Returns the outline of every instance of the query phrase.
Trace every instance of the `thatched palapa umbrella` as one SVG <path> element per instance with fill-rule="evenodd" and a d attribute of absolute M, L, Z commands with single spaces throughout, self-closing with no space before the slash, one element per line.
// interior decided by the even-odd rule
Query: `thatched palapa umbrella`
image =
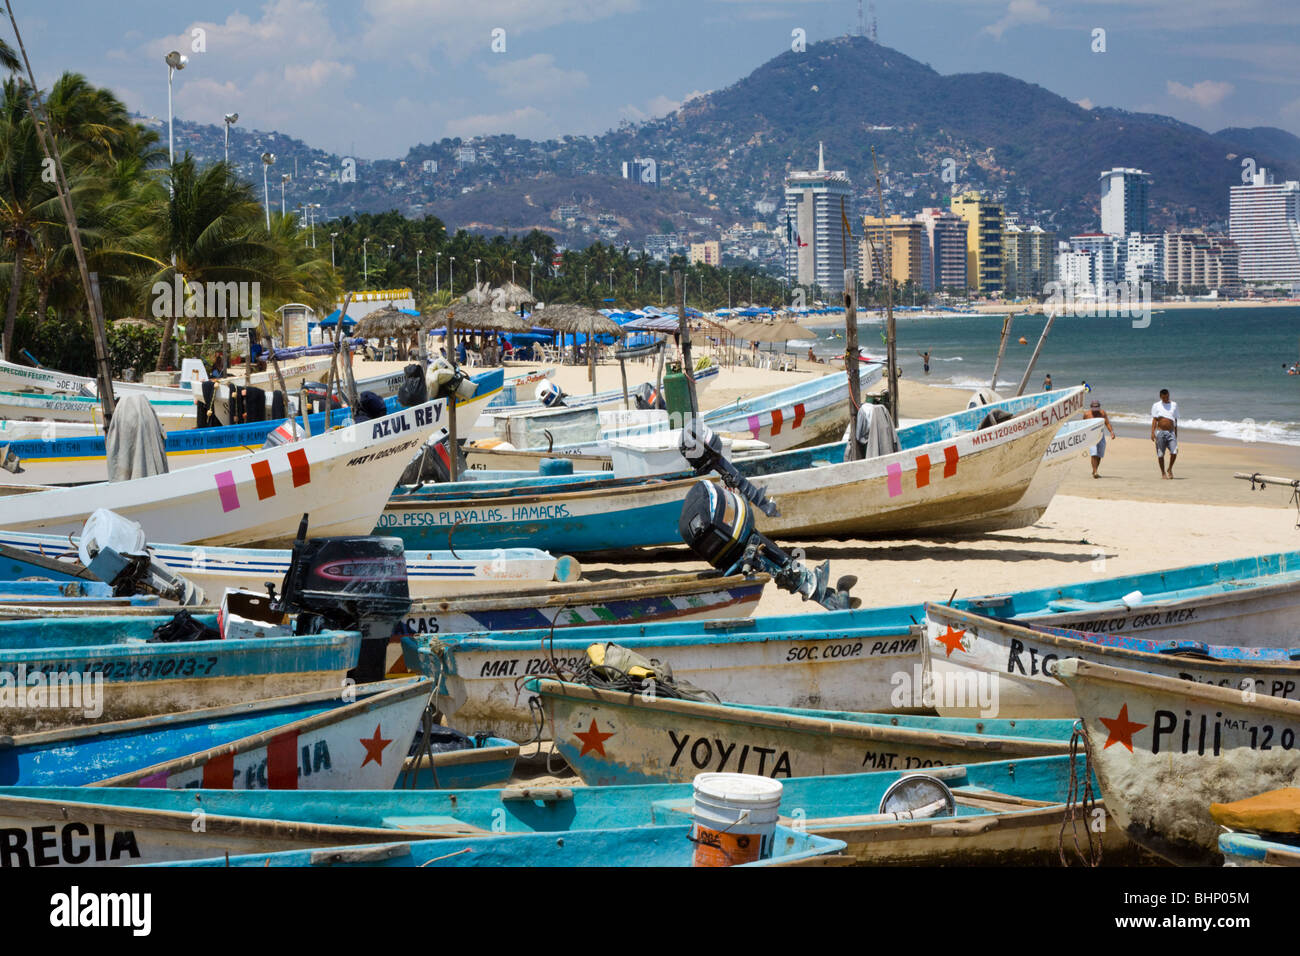
<path fill-rule="evenodd" d="M 588 355 L 589 377 L 592 383 L 592 393 L 596 393 L 596 376 L 592 338 L 598 335 L 609 335 L 621 338 L 627 333 L 616 322 L 590 307 L 573 304 L 557 304 L 540 309 L 533 314 L 533 320 L 540 326 L 576 336 L 580 334 L 586 337 L 588 345 Z"/>

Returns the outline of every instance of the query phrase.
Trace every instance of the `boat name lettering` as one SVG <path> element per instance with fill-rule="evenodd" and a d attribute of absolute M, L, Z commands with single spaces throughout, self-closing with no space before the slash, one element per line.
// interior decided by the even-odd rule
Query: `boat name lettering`
<path fill-rule="evenodd" d="M 1181 679 L 1210 686 L 1229 687 L 1235 689 L 1243 689 L 1246 681 L 1251 681 L 1257 694 L 1296 700 L 1297 680 L 1275 680 L 1267 681 L 1261 678 L 1245 678 L 1233 677 L 1216 680 L 1212 678 L 1184 672 L 1180 672 L 1177 676 Z"/>
<path fill-rule="evenodd" d="M 101 675 L 106 680 L 123 680 L 135 677 L 152 678 L 206 676 L 212 673 L 219 659 L 216 655 L 203 658 L 146 658 L 142 660 L 122 661 L 85 661 L 77 670 L 84 675 Z M 46 675 L 72 672 L 75 662 L 47 662 L 27 666 L 28 674 L 40 673 Z M 13 671 L 0 671 L 0 674 L 9 674 L 12 680 Z"/>
<path fill-rule="evenodd" d="M 817 645 L 793 647 L 788 651 L 786 661 L 790 662 L 807 660 L 832 659 L 860 656 L 864 645 L 862 641 L 851 643 L 839 643 L 822 646 Z"/>
<path fill-rule="evenodd" d="M 1294 726 L 1276 726 L 1269 724 L 1246 725 L 1244 721 L 1224 719 L 1221 710 L 1211 718 L 1207 713 L 1194 714 L 1189 709 L 1180 716 L 1171 710 L 1155 710 L 1151 732 L 1151 753 L 1176 752 L 1187 754 L 1194 752 L 1200 756 L 1207 755 L 1220 756 L 1223 748 L 1222 733 L 1224 728 L 1249 732 L 1249 749 L 1258 751 L 1279 750 L 1290 751 L 1296 747 L 1296 731 Z"/>
<path fill-rule="evenodd" d="M 332 760 L 327 739 L 299 741 L 296 770 L 299 779 L 332 770 Z M 268 758 L 264 756 L 259 762 L 247 764 L 241 771 L 236 769 L 230 782 L 233 789 L 258 790 L 270 789 L 268 774 Z M 180 789 L 198 789 L 205 786 L 202 767 L 188 772 L 198 775 L 183 784 Z M 242 775 L 242 788 L 237 785 Z"/>
<path fill-rule="evenodd" d="M 867 751 L 862 762 L 862 767 L 869 767 L 874 770 L 907 770 L 920 769 L 945 765 L 944 761 L 907 755 L 901 755 L 903 761 L 899 761 L 900 754 L 892 752 L 879 752 Z"/>
<path fill-rule="evenodd" d="M 1180 608 L 1162 612 L 1156 612 L 1116 618 L 1066 622 L 1055 626 L 1073 630 L 1087 631 L 1095 633 L 1112 633 L 1128 629 L 1135 630 L 1145 628 L 1179 624 L 1197 619 L 1197 608 Z"/>
<path fill-rule="evenodd" d="M 680 738 L 673 730 L 667 730 L 675 751 L 670 762 L 670 767 L 686 766 L 687 761 L 699 771 L 714 769 L 718 772 L 728 771 L 728 764 L 734 754 L 737 760 L 731 772 L 742 773 L 746 772 L 762 775 L 791 777 L 792 773 L 789 752 L 775 748 L 759 747 L 746 744 L 738 746 L 736 742 L 726 742 L 719 738 L 696 737 L 693 742 L 690 734 L 682 734 Z M 768 758 L 775 756 L 769 769 Z"/>
<path fill-rule="evenodd" d="M 49 825 L 32 827 L 28 829 L 0 827 L 0 868 L 19 867 L 25 868 L 115 861 L 124 858 L 139 859 L 141 855 L 134 832 L 129 830 L 112 830 L 110 845 L 109 832 L 104 824 L 89 825 L 79 822 L 71 822 L 59 826 Z"/>
<path fill-rule="evenodd" d="M 1059 659 L 1059 654 L 1046 652 L 1035 647 L 1027 645 L 1019 639 L 1011 638 L 1007 667 L 1007 673 L 1014 673 L 1018 671 L 1021 675 L 1034 676 L 1045 673 L 1048 663 Z M 1026 670 L 1024 657 L 1027 650 L 1029 657 L 1029 670 Z"/>
<path fill-rule="evenodd" d="M 420 444 L 419 439 L 412 439 L 398 445 L 364 455 L 354 457 L 347 462 L 345 466 L 350 467 L 381 459 L 412 449 Z"/>

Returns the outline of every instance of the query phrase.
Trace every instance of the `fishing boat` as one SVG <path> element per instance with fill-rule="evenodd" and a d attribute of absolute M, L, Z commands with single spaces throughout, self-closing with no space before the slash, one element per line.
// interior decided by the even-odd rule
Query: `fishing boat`
<path fill-rule="evenodd" d="M 430 867 L 692 867 L 697 844 L 692 840 L 693 825 L 676 825 L 620 829 L 570 830 L 559 839 L 552 834 L 522 834 L 378 844 L 373 846 L 346 847 L 215 858 L 158 865 L 163 866 L 322 867 L 372 866 L 425 868 Z M 772 856 L 739 866 L 781 866 L 813 864 L 819 858 L 841 853 L 846 844 L 777 825 L 774 832 Z"/>
<path fill-rule="evenodd" d="M 0 422 L 0 443 L 9 437 L 8 452 L 19 459 L 22 471 L 7 480 L 11 483 L 52 486 L 103 481 L 107 475 L 106 446 L 102 425 L 80 426 L 63 423 L 44 423 L 35 434 L 25 434 L 17 422 Z M 164 435 L 164 448 L 170 470 L 218 462 L 262 448 L 269 433 L 287 423 L 288 419 L 271 419 L 243 424 L 193 428 L 193 406 L 186 427 L 172 429 Z M 457 415 L 473 415 L 500 391 L 503 371 L 495 368 L 474 377 L 475 391 L 471 397 L 456 399 Z M 327 429 L 327 415 L 324 411 L 308 415 L 306 431 L 317 436 Z M 351 410 L 344 408 L 329 412 L 329 427 L 351 425 Z M 385 400 L 386 410 L 391 414 L 403 408 L 394 397 Z M 358 381 L 358 391 L 365 391 L 375 380 Z M 386 382 L 395 376 L 379 376 Z M 303 423 L 300 415 L 295 421 L 301 427 Z"/>
<path fill-rule="evenodd" d="M 368 534 L 402 471 L 428 438 L 444 432 L 445 402 L 439 400 L 290 444 L 265 449 L 217 462 L 132 480 L 49 490 L 0 498 L 0 526 L 9 530 L 65 534 L 77 533 L 95 508 L 107 508 L 141 524 L 149 539 L 171 543 L 239 546 L 292 540 L 303 514 L 310 513 L 314 535 Z"/>
<path fill-rule="evenodd" d="M 716 573 L 659 574 L 606 581 L 579 581 L 535 587 L 512 588 L 475 596 L 454 596 L 419 602 L 399 625 L 398 634 L 415 636 L 490 631 L 495 632 L 542 628 L 566 628 L 599 625 L 637 625 L 679 620 L 710 620 L 746 617 L 754 612 L 769 578 L 766 574 L 722 576 Z"/>
<path fill-rule="evenodd" d="M 144 768 L 171 767 L 198 754 L 221 751 L 239 741 L 288 740 L 293 727 L 309 750 L 293 789 L 316 790 L 342 786 L 358 769 L 343 757 L 356 752 L 356 741 L 340 738 L 319 744 L 312 728 L 327 728 L 350 715 L 373 714 L 370 701 L 405 706 L 408 699 L 428 699 L 428 682 L 391 680 L 355 686 L 350 694 L 340 693 L 341 684 L 322 690 L 160 714 L 126 720 L 7 737 L 0 767 L 0 788 L 30 788 L 37 793 L 59 787 L 107 786 L 106 781 L 138 776 Z M 393 771 L 398 788 L 422 787 L 437 780 L 443 787 L 497 784 L 508 778 L 519 749 L 510 741 L 492 737 L 466 738 L 442 727 L 437 751 L 422 750 L 419 758 L 408 756 L 413 733 L 400 739 L 386 730 L 380 737 L 397 741 L 396 746 L 385 746 L 378 759 Z M 262 765 L 243 762 L 239 778 L 219 779 L 214 766 L 203 787 L 267 788 L 271 779 Z M 292 778 L 276 774 L 278 783 L 295 784 Z M 373 722 L 362 737 L 374 738 Z M 473 751 L 473 758 L 459 759 L 463 751 Z M 276 761 L 290 754 L 286 751 L 276 755 Z"/>
<path fill-rule="evenodd" d="M 8 391 L 37 392 L 51 394 L 94 396 L 98 395 L 98 383 L 95 378 L 75 375 L 51 369 L 30 367 L 0 360 L 0 389 Z M 305 361 L 286 362 L 281 368 L 287 386 L 292 388 L 328 369 L 334 358 L 330 356 L 313 357 Z M 115 394 L 142 392 L 152 397 L 166 397 L 173 392 L 192 396 L 189 380 L 182 382 L 180 386 L 160 386 L 115 380 L 112 384 Z M 253 386 L 264 388 L 279 388 L 279 381 L 273 370 L 240 377 L 240 383 L 246 380 Z"/>
<path fill-rule="evenodd" d="M 653 784 L 636 786 L 538 787 L 461 791 L 321 792 L 308 790 L 245 793 L 237 790 L 184 792 L 137 788 L 12 788 L 0 792 L 0 816 L 8 827 L 28 832 L 39 825 L 104 827 L 106 847 L 115 833 L 129 834 L 141 863 L 190 858 L 196 851 L 208 856 L 423 839 L 533 833 L 560 835 L 576 830 L 648 827 L 691 822 L 692 784 Z M 920 782 L 938 781 L 951 790 L 953 805 L 932 812 L 883 810 L 887 795 L 912 773 L 888 771 L 783 780 L 780 824 L 848 844 L 845 852 L 862 864 L 1025 865 L 1057 863 L 1063 823 L 1067 822 L 1071 757 L 1057 756 L 931 768 Z M 1093 827 L 1104 851 L 1103 862 L 1134 862 L 1135 850 L 1116 827 L 1110 827 L 1099 804 L 1078 825 Z M 196 808 L 202 810 L 209 838 L 193 849 L 188 835 Z M 1082 756 L 1073 759 L 1075 776 L 1087 774 Z M 78 863 L 81 853 L 68 860 L 55 850 L 59 863 Z"/>
<path fill-rule="evenodd" d="M 780 516 L 755 515 L 759 532 L 782 539 L 897 534 L 957 534 L 980 528 L 988 513 L 1013 506 L 1025 495 L 1060 424 L 1083 408 L 1082 387 L 974 408 L 898 431 L 901 452 L 870 459 L 844 462 L 842 444 L 761 456 L 736 463 L 738 471 L 762 485 L 780 507 Z M 401 537 L 413 547 L 446 547 L 454 528 L 455 543 L 462 547 L 525 544 L 567 554 L 677 544 L 676 528 L 683 501 L 696 478 L 645 479 L 638 483 L 547 486 L 544 482 L 512 488 L 495 495 L 473 482 L 393 495 L 376 528 Z M 994 410 L 1018 413 L 1011 419 L 982 428 Z"/>
<path fill-rule="evenodd" d="M 1099 419 L 1067 421 L 1057 432 L 1044 455 L 1042 463 L 1021 498 L 1013 504 L 987 513 L 981 521 L 971 523 L 971 529 L 985 532 L 1028 527 L 1034 524 L 1043 516 L 1068 474 L 1070 465 L 1078 460 L 1081 454 L 1101 438 L 1105 423 Z"/>
<path fill-rule="evenodd" d="M 867 770 L 916 770 L 986 760 L 1066 754 L 1072 728 L 1072 720 L 1042 721 L 940 718 L 911 715 L 845 714 L 795 708 L 749 707 L 731 703 L 713 703 L 610 690 L 535 677 L 525 684 L 525 690 L 538 695 L 557 750 L 585 782 L 592 786 L 690 781 L 701 772 L 737 772 L 780 778 L 863 772 Z"/>
<path fill-rule="evenodd" d="M 0 622 L 0 693 L 7 699 L 0 711 L 0 731 L 7 734 L 36 732 L 225 704 L 256 697 L 267 697 L 341 687 L 347 671 L 357 665 L 361 636 L 356 632 L 330 631 L 298 636 L 168 642 L 150 642 L 155 628 L 171 621 L 171 615 L 53 618 Z M 214 626 L 215 617 L 200 615 L 195 620 Z"/>
<path fill-rule="evenodd" d="M 911 697 L 900 694 L 896 675 L 921 676 L 920 638 L 909 633 L 907 620 L 854 610 L 726 620 L 672 621 L 632 625 L 576 626 L 568 628 L 458 634 L 409 634 L 401 638 L 406 669 L 432 677 L 438 684 L 439 708 L 465 730 L 489 730 L 516 739 L 530 739 L 539 731 L 526 699 L 517 688 L 521 678 L 573 671 L 584 664 L 589 646 L 612 641 L 645 656 L 670 663 L 676 676 L 709 688 L 722 698 L 746 704 L 828 708 L 839 710 L 912 710 Z"/>
<path fill-rule="evenodd" d="M 923 654 L 937 711 L 944 716 L 968 715 L 979 710 L 977 688 L 983 688 L 996 699 L 998 715 L 1009 717 L 1074 717 L 1075 703 L 1072 693 L 1050 674 L 1055 661 L 1071 658 L 1173 678 L 1235 689 L 1249 688 L 1251 693 L 1300 701 L 1300 649 L 1219 646 L 1186 640 L 1150 640 L 1129 636 L 1099 634 L 996 620 L 965 610 L 927 603 Z"/>
<path fill-rule="evenodd" d="M 783 451 L 839 437 L 848 420 L 848 381 L 844 374 L 832 374 L 702 412 L 699 418 L 718 434 L 764 442 L 772 451 Z M 519 450 L 585 458 L 610 454 L 609 441 L 667 431 L 672 425 L 666 412 L 655 410 L 617 410 L 602 412 L 592 405 L 567 406 L 560 408 L 541 407 L 524 411 L 504 410 L 493 415 L 493 434 Z M 874 364 L 861 366 L 859 378 L 863 390 L 880 382 L 883 367 Z M 550 447 L 542 443 L 547 432 L 550 436 Z"/>
<path fill-rule="evenodd" d="M 499 549 L 461 552 L 405 551 L 408 586 L 413 599 L 445 598 L 483 594 L 499 594 L 502 588 L 535 588 L 548 582 L 571 582 L 581 573 L 575 561 L 531 548 Z M 263 591 L 267 582 L 281 582 L 290 565 L 291 551 L 284 549 L 227 548 L 151 543 L 150 552 L 167 567 L 202 588 L 210 599 L 218 601 L 227 588 Z M 76 559 L 79 537 L 0 531 L 0 557 L 9 555 L 9 573 L 15 577 L 44 577 L 48 571 L 58 574 L 61 563 L 71 573 L 84 569 Z M 3 587 L 0 583 L 0 604 L 5 604 Z M 23 557 L 44 559 L 27 563 Z"/>
<path fill-rule="evenodd" d="M 68 395 L 55 396 L 51 395 L 0 392 L 0 420 L 29 420 L 45 422 L 74 422 L 87 423 L 93 428 L 103 429 L 103 418 L 100 400 L 95 397 Z M 184 394 L 173 398 L 148 397 L 149 404 L 160 423 L 166 427 L 182 428 L 195 423 L 196 407 L 192 395 Z"/>
<path fill-rule="evenodd" d="M 1249 833 L 1230 832 L 1219 835 L 1218 849 L 1223 858 L 1225 866 L 1238 867 L 1300 867 L 1300 845 Z"/>
<path fill-rule="evenodd" d="M 1217 842 L 1222 828 L 1211 818 L 1208 807 L 1300 783 L 1300 702 L 1239 689 L 1214 686 L 1103 665 L 1071 658 L 1055 663 L 1055 674 L 1071 691 L 1090 744 L 1094 768 L 1111 815 L 1132 840 L 1173 863 L 1211 866 L 1222 861 Z"/>

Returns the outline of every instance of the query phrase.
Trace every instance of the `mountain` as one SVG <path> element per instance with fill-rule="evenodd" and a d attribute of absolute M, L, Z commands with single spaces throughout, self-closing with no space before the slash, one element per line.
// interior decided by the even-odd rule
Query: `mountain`
<path fill-rule="evenodd" d="M 1168 117 L 1109 108 L 1085 108 L 1041 87 L 1000 73 L 940 74 L 927 65 L 862 37 L 842 37 L 778 56 L 727 88 L 694 98 L 668 116 L 597 135 L 536 142 L 505 135 L 416 145 L 402 160 L 357 160 L 355 183 L 339 177 L 342 158 L 301 149 L 308 169 L 286 188 L 287 204 L 321 202 L 325 215 L 396 208 L 409 215 L 436 214 L 453 228 L 498 232 L 538 226 L 564 242 L 581 244 L 597 238 L 638 247 L 648 232 L 673 232 L 716 239 L 719 226 L 762 219 L 775 226 L 780 213 L 755 213 L 756 202 L 779 203 L 788 170 L 814 168 L 820 140 L 830 168 L 845 170 L 853 182 L 856 214 L 878 211 L 871 151 L 874 146 L 886 212 L 912 213 L 971 188 L 1000 195 L 1010 209 L 1064 236 L 1098 227 L 1099 174 L 1114 166 L 1134 166 L 1151 173 L 1151 216 L 1154 229 L 1225 224 L 1230 186 L 1241 182 L 1241 158 L 1248 157 L 1288 178 L 1300 178 L 1300 138 L 1274 128 L 1231 128 L 1212 133 Z M 260 177 L 258 156 L 277 136 L 234 128 L 230 154 L 248 176 Z M 636 158 L 653 158 L 660 178 L 657 188 L 620 179 L 621 163 Z M 209 127 L 203 141 L 219 151 L 221 127 Z"/>

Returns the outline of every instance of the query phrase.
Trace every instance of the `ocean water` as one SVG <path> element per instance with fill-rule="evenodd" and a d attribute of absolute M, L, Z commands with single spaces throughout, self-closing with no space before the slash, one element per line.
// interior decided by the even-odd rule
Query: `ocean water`
<path fill-rule="evenodd" d="M 1148 328 L 1133 328 L 1131 318 L 1057 317 L 1025 391 L 1040 391 L 1045 373 L 1051 374 L 1055 388 L 1088 383 L 1113 420 L 1150 423 L 1150 408 L 1164 387 L 1179 404 L 1181 428 L 1208 430 L 1219 437 L 1300 445 L 1300 376 L 1288 376 L 1283 366 L 1300 360 L 1300 308 L 1175 309 L 1161 312 L 1156 306 Z M 1003 316 L 989 315 L 925 319 L 899 318 L 897 325 L 899 363 L 906 377 L 936 385 L 973 389 L 990 384 Z M 1046 321 L 1041 314 L 1014 317 L 997 387 L 1005 396 L 1014 393 Z M 872 355 L 884 355 L 883 322 L 873 318 L 859 324 L 859 343 Z M 815 350 L 821 354 L 843 353 L 843 329 L 820 328 Z M 924 375 L 919 351 L 931 351 L 931 373 Z"/>

